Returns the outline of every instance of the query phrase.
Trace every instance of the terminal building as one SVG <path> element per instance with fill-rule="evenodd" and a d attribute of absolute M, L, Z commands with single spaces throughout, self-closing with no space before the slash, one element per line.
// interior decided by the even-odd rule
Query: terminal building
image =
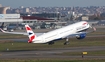
<path fill-rule="evenodd" d="M 20 18 L 20 14 L 0 14 L 0 22 L 20 22 L 20 23 L 24 21 L 22 20 L 24 19 Z"/>
<path fill-rule="evenodd" d="M 51 24 L 57 21 L 56 20 L 52 19 L 45 18 L 33 16 L 21 16 L 21 17 L 23 20 L 22 24 L 24 25 L 27 24 L 31 26 L 35 26 L 35 28 L 50 28 Z"/>
<path fill-rule="evenodd" d="M 11 8 L 9 7 L 3 7 L 0 3 L 0 22 L 8 22 L 6 23 L 11 22 L 23 22 L 23 19 L 20 18 L 20 14 L 6 14 L 7 9 Z"/>

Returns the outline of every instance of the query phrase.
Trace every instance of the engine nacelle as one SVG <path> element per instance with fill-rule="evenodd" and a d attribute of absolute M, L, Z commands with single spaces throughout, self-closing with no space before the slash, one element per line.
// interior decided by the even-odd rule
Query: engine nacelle
<path fill-rule="evenodd" d="M 79 39 L 84 39 L 86 36 L 86 34 L 79 34 L 81 35 L 76 35 L 76 38 Z"/>

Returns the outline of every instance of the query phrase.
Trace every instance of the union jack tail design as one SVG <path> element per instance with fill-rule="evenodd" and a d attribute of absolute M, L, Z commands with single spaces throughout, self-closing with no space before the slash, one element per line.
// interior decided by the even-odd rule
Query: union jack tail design
<path fill-rule="evenodd" d="M 35 34 L 29 26 L 30 25 L 25 25 L 25 26 L 29 39 L 28 43 L 32 43 L 33 39 L 37 38 L 36 37 L 36 35 Z"/>

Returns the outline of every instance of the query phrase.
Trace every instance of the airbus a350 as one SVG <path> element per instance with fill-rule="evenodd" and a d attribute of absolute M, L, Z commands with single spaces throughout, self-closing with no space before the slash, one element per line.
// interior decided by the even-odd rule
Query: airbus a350
<path fill-rule="evenodd" d="M 91 28 L 91 27 L 88 22 L 84 21 L 80 21 L 82 22 L 76 22 L 78 23 L 71 24 L 62 28 L 53 30 L 54 31 L 50 31 L 46 33 L 34 33 L 30 27 L 28 26 L 30 25 L 25 25 L 25 26 L 27 33 L 17 32 L 8 32 L 1 29 L 2 32 L 12 34 L 19 34 L 28 35 L 29 39 L 28 43 L 48 43 L 50 45 L 54 44 L 55 41 L 63 39 L 66 39 L 66 42 L 65 40 L 64 45 L 68 44 L 69 43 L 68 38 L 72 36 L 74 36 L 78 39 L 83 39 L 87 36 L 85 35 L 89 32 L 85 32 L 87 31 L 87 29 Z M 94 30 L 92 31 L 96 31 L 95 27 L 94 29 L 93 27 Z"/>

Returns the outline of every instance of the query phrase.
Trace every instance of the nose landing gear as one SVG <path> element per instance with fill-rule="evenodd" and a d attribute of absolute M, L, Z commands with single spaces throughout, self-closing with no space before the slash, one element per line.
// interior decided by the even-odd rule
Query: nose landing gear
<path fill-rule="evenodd" d="M 65 41 L 64 45 L 68 45 L 70 43 L 68 38 L 66 38 L 66 43 Z"/>

